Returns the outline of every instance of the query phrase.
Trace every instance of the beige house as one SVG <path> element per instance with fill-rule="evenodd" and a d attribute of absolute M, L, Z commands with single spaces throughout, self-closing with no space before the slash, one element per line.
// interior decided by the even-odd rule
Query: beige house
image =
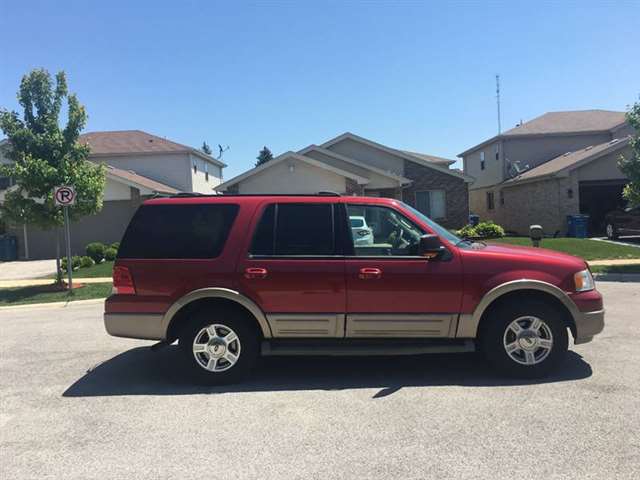
<path fill-rule="evenodd" d="M 72 226 L 72 254 L 83 254 L 86 244 L 93 241 L 112 243 L 120 240 L 131 217 L 143 200 L 158 195 L 169 195 L 181 192 L 214 193 L 214 188 L 222 182 L 222 170 L 226 164 L 196 149 L 139 130 L 86 133 L 80 136 L 80 142 L 88 144 L 91 148 L 90 161 L 105 164 L 107 169 L 103 209 L 99 214 L 83 218 Z M 34 259 L 55 257 L 55 231 L 44 231 L 29 225 L 13 226 L 12 233 L 18 237 L 19 257 Z M 11 179 L 0 177 L 0 203 L 12 184 Z M 0 162 L 8 162 L 7 157 L 3 156 L 0 148 Z"/>
<path fill-rule="evenodd" d="M 484 219 L 490 219 L 519 234 L 527 234 L 530 224 L 541 224 L 547 234 L 566 234 L 567 215 L 582 213 L 590 215 L 590 233 L 600 233 L 604 227 L 604 215 L 622 204 L 621 192 L 627 180 L 616 164 L 620 155 L 630 155 L 628 140 L 634 129 L 626 122 L 624 112 L 597 110 L 550 112 L 487 140 L 457 155 L 463 159 L 464 173 L 476 179 L 470 186 L 470 210 Z"/>
<path fill-rule="evenodd" d="M 459 227 L 467 223 L 468 217 L 468 193 L 467 186 L 471 179 L 457 170 L 450 168 L 454 160 L 401 150 L 386 146 L 351 133 L 344 133 L 320 145 L 311 145 L 297 152 L 289 151 L 258 167 L 254 168 L 219 185 L 216 190 L 222 193 L 278 194 L 283 193 L 295 194 L 328 191 L 345 194 L 392 197 L 403 200 L 446 226 Z"/>

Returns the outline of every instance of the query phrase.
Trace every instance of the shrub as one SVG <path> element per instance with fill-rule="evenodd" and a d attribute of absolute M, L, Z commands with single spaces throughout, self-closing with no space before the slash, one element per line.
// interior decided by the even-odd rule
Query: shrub
<path fill-rule="evenodd" d="M 490 238 L 497 238 L 504 237 L 505 233 L 504 229 L 500 226 L 491 221 L 486 221 L 478 224 L 474 229 L 477 237 L 489 239 Z"/>
<path fill-rule="evenodd" d="M 72 263 L 72 270 L 77 270 L 81 265 L 81 257 L 79 256 L 73 256 L 71 257 Z M 66 258 L 62 258 L 61 264 L 61 268 L 65 271 L 67 271 L 67 258 L 65 257 Z"/>
<path fill-rule="evenodd" d="M 117 249 L 110 247 L 105 250 L 105 260 L 108 261 L 114 261 L 117 255 Z"/>
<path fill-rule="evenodd" d="M 111 244 L 110 247 L 111 248 L 116 250 L 116 253 L 119 250 L 120 242 L 115 242 Z"/>
<path fill-rule="evenodd" d="M 473 238 L 477 236 L 476 230 L 474 229 L 476 228 L 469 224 L 467 225 L 466 225 L 461 229 L 456 232 L 457 235 L 462 238 Z"/>
<path fill-rule="evenodd" d="M 106 248 L 105 245 L 99 242 L 94 242 L 86 245 L 86 252 L 88 257 L 89 257 L 97 264 L 101 263 L 104 258 Z"/>
<path fill-rule="evenodd" d="M 87 268 L 92 266 L 96 264 L 95 263 L 93 259 L 87 256 L 84 256 L 80 258 L 80 268 Z"/>

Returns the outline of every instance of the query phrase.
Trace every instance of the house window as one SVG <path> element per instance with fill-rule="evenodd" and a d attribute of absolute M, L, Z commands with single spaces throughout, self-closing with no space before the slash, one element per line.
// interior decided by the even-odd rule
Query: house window
<path fill-rule="evenodd" d="M 416 208 L 421 212 L 433 219 L 441 219 L 446 218 L 446 198 L 444 190 L 432 190 L 428 191 L 424 191 L 416 192 L 415 196 L 416 204 Z"/>
<path fill-rule="evenodd" d="M 499 144 L 496 144 L 495 147 L 495 159 L 498 160 L 499 160 L 500 147 Z"/>
<path fill-rule="evenodd" d="M 197 173 L 198 170 L 197 165 L 197 160 L 195 157 L 193 160 L 193 170 L 194 174 Z"/>
<path fill-rule="evenodd" d="M 500 190 L 499 195 L 499 201 L 500 205 L 504 205 L 505 204 L 504 191 L 502 190 Z"/>
<path fill-rule="evenodd" d="M 208 163 L 205 162 L 204 164 L 205 176 L 205 181 L 208 182 L 209 180 L 209 172 Z"/>
<path fill-rule="evenodd" d="M 481 153 L 480 151 L 480 166 L 481 170 L 484 170 L 485 168 L 485 154 L 483 150 Z"/>
<path fill-rule="evenodd" d="M 489 210 L 493 210 L 494 208 L 494 193 L 492 192 L 486 192 L 486 197 L 487 209 Z"/>

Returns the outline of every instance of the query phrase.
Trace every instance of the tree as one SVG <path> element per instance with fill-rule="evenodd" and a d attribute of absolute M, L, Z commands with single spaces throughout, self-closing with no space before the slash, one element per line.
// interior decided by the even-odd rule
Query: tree
<path fill-rule="evenodd" d="M 261 149 L 257 158 L 256 167 L 260 166 L 274 158 L 272 153 L 269 149 L 269 148 L 265 146 Z"/>
<path fill-rule="evenodd" d="M 201 151 L 208 155 L 210 155 L 212 154 L 212 150 L 210 146 L 208 145 L 206 141 L 204 141 L 201 148 Z"/>
<path fill-rule="evenodd" d="M 623 193 L 624 198 L 628 201 L 631 206 L 636 206 L 640 205 L 640 100 L 631 106 L 626 116 L 629 123 L 635 130 L 635 134 L 631 139 L 630 143 L 631 149 L 631 155 L 627 158 L 621 156 L 619 163 L 620 168 L 625 175 L 629 178 L 629 182 L 625 187 Z"/>
<path fill-rule="evenodd" d="M 17 112 L 0 109 L 0 127 L 8 139 L 6 147 L 7 156 L 14 163 L 0 168 L 0 174 L 14 179 L 17 188 L 7 191 L 4 202 L 0 207 L 0 212 L 7 221 L 14 223 L 28 223 L 44 229 L 56 228 L 63 224 L 63 214 L 61 208 L 55 206 L 53 195 L 54 187 L 62 185 L 73 185 L 77 193 L 76 205 L 69 207 L 70 219 L 76 220 L 83 216 L 98 213 L 102 208 L 105 183 L 105 166 L 86 161 L 91 149 L 78 141 L 80 131 L 84 128 L 87 117 L 84 107 L 80 104 L 75 94 L 69 94 L 64 71 L 56 74 L 54 87 L 51 75 L 44 69 L 36 69 L 23 76 L 17 97 L 24 111 L 22 120 Z M 65 97 L 68 115 L 66 126 L 61 128 L 59 117 Z"/>

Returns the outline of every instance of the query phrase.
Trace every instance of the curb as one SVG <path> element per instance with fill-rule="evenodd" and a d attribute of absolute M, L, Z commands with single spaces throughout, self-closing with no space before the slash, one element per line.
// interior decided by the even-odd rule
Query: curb
<path fill-rule="evenodd" d="M 623 282 L 640 282 L 640 274 L 636 273 L 594 273 L 593 276 L 595 280 L 600 281 Z"/>
<path fill-rule="evenodd" d="M 63 302 L 58 302 L 40 303 L 17 305 L 4 306 L 0 306 L 0 311 L 15 310 L 27 309 L 34 308 L 64 308 L 77 305 L 85 305 L 98 304 L 102 303 L 106 300 L 106 296 L 105 298 L 90 299 L 84 300 L 79 300 Z"/>

